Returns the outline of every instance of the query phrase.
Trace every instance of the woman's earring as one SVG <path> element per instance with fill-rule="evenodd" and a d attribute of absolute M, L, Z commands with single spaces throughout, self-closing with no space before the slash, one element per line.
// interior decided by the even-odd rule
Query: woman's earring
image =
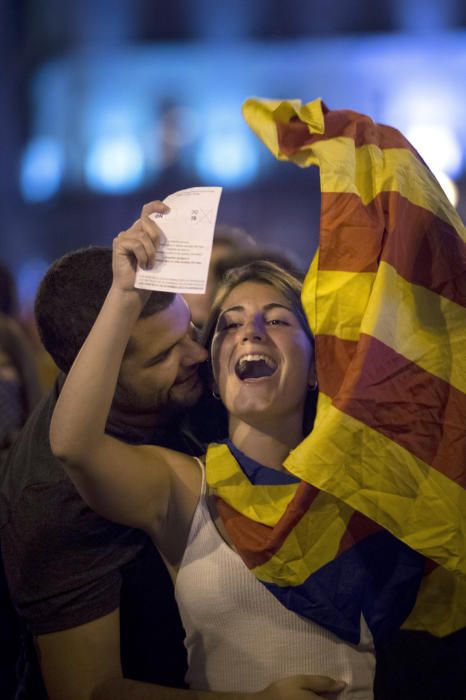
<path fill-rule="evenodd" d="M 221 400 L 221 398 L 219 394 L 214 390 L 216 389 L 212 389 L 212 392 L 211 392 L 214 399 L 219 400 Z"/>
<path fill-rule="evenodd" d="M 308 384 L 308 390 L 313 392 L 318 390 L 318 385 L 317 378 L 312 385 L 310 384 Z"/>

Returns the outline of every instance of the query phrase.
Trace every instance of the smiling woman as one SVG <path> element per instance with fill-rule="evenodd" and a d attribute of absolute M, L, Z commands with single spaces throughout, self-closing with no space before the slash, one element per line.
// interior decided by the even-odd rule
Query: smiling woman
<path fill-rule="evenodd" d="M 303 416 L 309 400 L 310 389 L 315 387 L 316 380 L 313 358 L 313 339 L 300 300 L 301 284 L 295 277 L 268 261 L 257 261 L 231 271 L 226 277 L 215 300 L 205 332 L 205 345 L 211 348 L 213 381 L 229 414 L 229 433 L 237 447 L 264 464 L 282 469 L 283 451 L 271 442 L 267 453 L 262 438 L 256 443 L 255 428 L 273 435 L 291 449 L 303 438 Z"/>

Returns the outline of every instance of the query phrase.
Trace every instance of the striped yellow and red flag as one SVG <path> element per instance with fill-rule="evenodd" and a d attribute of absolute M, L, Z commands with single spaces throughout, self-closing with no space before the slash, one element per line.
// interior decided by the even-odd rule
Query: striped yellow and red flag
<path fill-rule="evenodd" d="M 299 100 L 281 101 L 249 99 L 242 110 L 248 124 L 278 159 L 291 161 L 302 167 L 319 166 L 321 185 L 321 226 L 319 247 L 303 286 L 303 303 L 315 337 L 319 400 L 314 431 L 287 457 L 286 469 L 301 481 L 300 486 L 280 485 L 283 495 L 275 497 L 272 485 L 251 490 L 251 479 L 242 480 L 231 461 L 223 480 L 214 478 L 226 519 L 248 566 L 282 601 L 309 593 L 312 600 L 309 616 L 326 624 L 314 610 L 331 607 L 334 621 L 352 598 L 348 615 L 356 626 L 358 609 L 374 619 L 373 632 L 395 598 L 404 595 L 403 572 L 411 568 L 410 602 L 394 625 L 400 624 L 418 599 L 405 624 L 412 629 L 425 629 L 442 636 L 466 625 L 466 301 L 466 235 L 463 223 L 420 156 L 401 133 L 350 110 L 329 111 L 320 99 L 302 106 Z M 316 602 L 316 589 L 334 588 L 335 577 L 340 579 L 340 589 L 330 601 Z M 212 449 L 210 460 L 220 469 L 217 453 L 225 463 L 224 445 Z M 326 626 L 354 642 L 353 637 L 332 622 Z M 255 522 L 255 537 L 250 536 L 243 517 Z M 356 573 L 372 567 L 370 582 Z M 416 578 L 422 554 L 424 579 Z M 303 615 L 300 602 L 289 606 Z M 224 489 L 222 485 L 235 482 L 233 490 Z M 385 584 L 372 586 L 379 575 Z M 269 548 L 259 544 L 263 534 Z"/>

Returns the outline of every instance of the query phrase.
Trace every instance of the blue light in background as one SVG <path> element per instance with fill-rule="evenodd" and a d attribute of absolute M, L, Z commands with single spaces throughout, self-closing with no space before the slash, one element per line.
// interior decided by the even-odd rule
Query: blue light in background
<path fill-rule="evenodd" d="M 44 258 L 33 258 L 20 265 L 16 275 L 16 280 L 19 300 L 21 308 L 28 308 L 32 305 L 35 298 L 38 287 L 50 264 Z"/>
<path fill-rule="evenodd" d="M 214 61 L 211 44 L 191 43 L 115 46 L 111 52 L 68 57 L 42 67 L 34 86 L 32 132 L 36 136 L 54 136 L 66 155 L 64 178 L 67 188 L 80 189 L 84 173 L 88 185 L 99 192 L 124 193 L 160 176 L 167 167 L 185 165 L 191 176 L 193 164 L 204 182 L 216 181 L 228 187 L 247 185 L 261 175 L 260 166 L 269 157 L 260 143 L 244 129 L 240 114 L 241 103 L 250 95 L 278 98 L 299 97 L 306 101 L 320 94 L 332 109 L 349 108 L 371 115 L 378 122 L 390 124 L 406 134 L 411 126 L 436 126 L 436 137 L 426 140 L 437 144 L 435 159 L 450 153 L 448 162 L 439 168 L 455 177 L 465 165 L 466 144 L 465 101 L 466 31 L 452 33 L 399 34 L 268 43 L 216 44 Z M 27 199 L 45 198 L 47 178 L 34 177 L 35 189 L 22 185 Z M 441 140 L 438 124 L 452 130 L 453 137 Z M 213 31 L 210 23 L 206 35 L 219 38 L 221 26 Z M 424 158 L 432 163 L 428 150 L 417 144 Z M 414 14 L 422 12 L 422 0 L 416 0 Z M 316 71 L 301 70 L 298 66 L 316 66 Z M 433 12 L 434 0 L 428 0 L 428 13 Z M 199 22 L 205 22 L 200 11 Z"/>
<path fill-rule="evenodd" d="M 100 192 L 115 194 L 130 192 L 136 189 L 143 181 L 145 169 L 144 164 L 144 158 L 141 146 L 134 136 L 128 134 L 119 136 L 105 137 L 97 139 L 90 146 L 84 166 L 86 181 L 91 188 Z"/>
<path fill-rule="evenodd" d="M 214 182 L 224 186 L 239 187 L 249 184 L 257 176 L 259 167 L 259 160 L 257 152 L 257 145 L 242 128 L 237 128 L 232 130 L 214 131 L 205 135 L 200 143 L 196 158 L 196 167 L 201 178 L 206 182 Z"/>
<path fill-rule="evenodd" d="M 454 131 L 446 125 L 439 124 L 433 125 L 413 124 L 407 131 L 407 137 L 414 146 L 419 152 L 426 162 L 433 171 L 439 170 L 447 174 L 452 177 L 458 176 L 461 172 L 462 168 L 462 149 L 461 144 Z"/>
<path fill-rule="evenodd" d="M 456 209 L 459 199 L 459 191 L 458 187 L 454 181 L 445 173 L 441 171 L 434 171 L 434 174 L 439 183 L 450 202 Z"/>
<path fill-rule="evenodd" d="M 404 30 L 417 33 L 432 33 L 445 29 L 454 24 L 455 12 L 455 4 L 456 0 L 399 0 L 394 3 L 393 11 L 398 17 Z"/>
<path fill-rule="evenodd" d="M 64 162 L 62 149 L 57 140 L 46 137 L 39 137 L 30 142 L 24 151 L 21 163 L 20 180 L 20 186 L 22 194 L 25 200 L 31 202 L 36 202 L 48 200 L 56 194 L 60 188 L 64 166 Z"/>

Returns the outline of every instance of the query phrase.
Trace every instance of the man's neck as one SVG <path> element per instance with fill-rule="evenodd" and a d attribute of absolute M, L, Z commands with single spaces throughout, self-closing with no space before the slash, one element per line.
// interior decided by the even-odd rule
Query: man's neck
<path fill-rule="evenodd" d="M 158 436 L 164 432 L 173 415 L 167 410 L 161 411 L 144 412 L 139 410 L 131 411 L 123 407 L 119 406 L 117 401 L 113 401 L 106 425 L 106 432 L 115 437 L 125 441 L 137 444 L 156 444 Z M 57 396 L 63 385 L 67 375 L 60 373 L 56 381 L 55 390 Z"/>
<path fill-rule="evenodd" d="M 125 411 L 112 407 L 106 425 L 106 432 L 125 441 L 141 444 L 151 444 L 158 433 L 163 431 L 167 424 L 167 419 L 157 412 L 147 413 L 133 413 Z"/>

